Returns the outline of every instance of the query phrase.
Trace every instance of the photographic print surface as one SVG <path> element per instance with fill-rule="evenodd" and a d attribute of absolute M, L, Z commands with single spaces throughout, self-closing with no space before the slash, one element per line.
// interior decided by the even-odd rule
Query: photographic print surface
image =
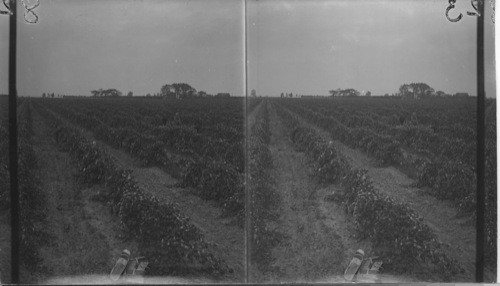
<path fill-rule="evenodd" d="M 477 46 L 477 1 L 307 0 L 169 0 L 165 1 L 21 0 L 17 2 L 17 99 L 19 214 L 19 282 L 40 284 L 183 283 L 407 283 L 474 282 L 476 275 L 476 210 L 485 210 L 485 282 L 495 282 L 497 261 L 496 116 L 493 1 L 484 0 L 484 45 Z M 0 280 L 10 282 L 10 256 L 8 95 L 9 41 L 0 41 Z M 477 50 L 484 47 L 485 119 L 485 206 L 476 203 L 477 187 L 478 93 Z M 8 5 L 0 9 L 0 37 L 9 40 Z"/>
<path fill-rule="evenodd" d="M 248 87 L 254 108 L 249 117 L 255 125 L 251 130 L 249 149 L 250 173 L 255 185 L 251 188 L 253 232 L 251 248 L 250 278 L 257 282 L 403 282 L 475 281 L 476 244 L 475 212 L 476 206 L 476 142 L 477 138 L 476 17 L 465 12 L 475 10 L 467 0 L 459 3 L 446 13 L 452 20 L 462 11 L 462 19 L 455 22 L 448 20 L 445 13 L 449 3 L 438 1 L 247 1 L 247 17 Z M 486 264 L 485 276 L 488 282 L 496 280 L 496 204 L 495 87 L 492 10 L 487 4 L 485 30 L 486 107 L 488 111 L 487 147 Z"/>
<path fill-rule="evenodd" d="M 48 283 L 171 283 L 244 282 L 245 245 L 243 172 L 244 168 L 244 51 L 243 1 L 44 1 L 37 10 L 39 20 L 36 24 L 19 23 L 19 93 L 21 98 L 18 110 L 20 130 L 30 137 L 29 149 L 19 149 L 33 160 L 27 173 L 19 174 L 33 185 L 21 191 L 21 200 L 29 195 L 29 204 L 21 212 L 21 225 L 26 210 L 33 227 L 29 237 L 30 257 L 21 253 L 21 282 Z"/>

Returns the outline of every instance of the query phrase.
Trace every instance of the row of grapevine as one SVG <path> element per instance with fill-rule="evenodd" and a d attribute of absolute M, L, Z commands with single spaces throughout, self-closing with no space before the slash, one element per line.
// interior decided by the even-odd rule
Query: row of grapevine
<path fill-rule="evenodd" d="M 74 110 L 82 113 L 88 117 L 94 117 L 114 128 L 131 127 L 137 130 L 147 131 L 153 128 L 162 126 L 170 122 L 176 122 L 180 124 L 194 128 L 197 132 L 209 137 L 215 127 L 219 125 L 235 130 L 240 134 L 243 135 L 244 111 L 244 102 L 239 99 L 218 99 L 205 100 L 201 99 L 191 100 L 159 100 L 142 99 L 124 100 L 107 98 L 107 99 L 88 99 L 76 99 L 50 100 L 44 101 L 44 104 L 52 106 L 64 106 L 64 108 Z"/>
<path fill-rule="evenodd" d="M 439 198 L 444 199 L 454 200 L 460 212 L 473 215 L 476 208 L 476 197 L 475 193 L 476 179 L 476 99 L 460 100 L 430 100 L 412 101 L 390 100 L 371 100 L 355 101 L 347 100 L 326 100 L 322 102 L 301 102 L 301 106 L 305 106 L 319 114 L 333 116 L 350 127 L 367 127 L 383 134 L 393 136 L 401 145 L 421 154 L 425 154 L 428 158 L 419 160 L 417 156 L 406 156 L 405 160 L 419 169 L 417 174 L 418 186 L 427 186 L 432 188 L 432 194 Z M 490 99 L 486 101 L 487 112 L 494 115 L 486 121 L 486 197 L 486 224 L 488 256 L 494 261 L 496 250 L 496 154 L 495 101 Z M 410 118 L 413 112 L 415 122 L 404 122 L 404 118 Z"/>
<path fill-rule="evenodd" d="M 437 154 L 454 159 L 468 159 L 467 162 L 473 162 L 475 156 L 469 156 L 470 152 L 474 153 L 476 135 L 474 123 L 476 119 L 466 115 L 474 115 L 474 102 L 465 105 L 459 101 L 446 102 L 446 108 L 441 104 L 445 102 L 435 101 L 422 101 L 405 107 L 415 110 L 410 115 L 406 111 L 401 112 L 402 107 L 393 106 L 388 110 L 381 103 L 386 105 L 398 103 L 402 105 L 406 101 L 396 100 L 386 100 L 377 99 L 364 101 L 350 102 L 353 106 L 345 106 L 344 100 L 302 101 L 300 105 L 312 111 L 326 116 L 333 117 L 350 128 L 367 128 L 381 135 L 391 136 L 402 145 L 423 153 Z M 448 152 L 446 147 L 453 144 L 457 146 L 453 150 L 461 152 Z M 382 116 L 376 113 L 380 107 L 387 113 Z M 472 122 L 463 122 L 458 116 L 470 118 Z M 455 113 L 457 110 L 468 112 L 464 115 Z M 440 108 L 439 113 L 434 112 L 435 108 Z M 443 118 L 443 114 L 451 113 Z M 419 103 L 424 105 L 419 108 Z M 372 106 L 366 106 L 367 102 Z M 428 104 L 434 104 L 433 108 Z M 447 122 L 446 126 L 442 122 Z"/>
<path fill-rule="evenodd" d="M 352 147 L 361 149 L 368 154 L 372 156 L 384 164 L 393 164 L 401 162 L 403 155 L 402 151 L 398 147 L 398 143 L 389 136 L 380 135 L 376 133 L 368 128 L 358 128 L 352 129 L 333 117 L 323 115 L 312 111 L 306 108 L 293 104 L 286 104 L 286 106 L 307 120 L 321 127 L 335 135 L 334 138 Z"/>
<path fill-rule="evenodd" d="M 419 125 L 430 126 L 438 133 L 447 134 L 451 126 L 461 126 L 461 129 L 474 130 L 477 122 L 475 113 L 476 99 L 472 98 L 468 99 L 450 99 L 410 100 L 406 100 L 386 98 L 374 98 L 327 98 L 311 100 L 301 100 L 301 103 L 309 107 L 314 108 L 316 112 L 331 116 L 342 115 L 359 116 L 363 118 L 369 118 L 377 122 L 392 126 L 402 125 L 413 121 L 412 118 L 417 120 Z M 454 132 L 451 136 L 455 137 Z"/>
<path fill-rule="evenodd" d="M 475 165 L 457 160 L 450 160 L 445 157 L 437 155 L 423 157 L 408 155 L 404 150 L 400 141 L 393 137 L 386 135 L 379 135 L 368 128 L 349 128 L 341 122 L 332 117 L 326 116 L 295 105 L 287 104 L 287 106 L 302 117 L 330 132 L 333 138 L 340 141 L 353 148 L 359 148 L 369 155 L 377 159 L 386 164 L 393 164 L 406 167 L 409 166 L 417 170 L 417 182 L 418 186 L 425 186 L 433 189 L 430 193 L 438 198 L 454 201 L 461 213 L 470 214 L 474 211 L 476 206 L 475 193 L 476 178 L 475 173 Z M 460 145 L 456 145 L 451 143 L 442 147 L 447 152 L 457 154 L 463 154 L 459 151 Z M 468 151 L 468 155 L 476 153 Z"/>
<path fill-rule="evenodd" d="M 268 269 L 271 262 L 271 251 L 280 241 L 280 237 L 279 233 L 269 228 L 269 222 L 278 217 L 277 209 L 279 205 L 279 195 L 275 189 L 273 175 L 273 160 L 271 152 L 269 148 L 271 133 L 270 134 L 268 104 L 265 100 L 256 114 L 256 120 L 251 129 L 251 134 L 248 143 L 248 156 L 247 193 L 250 197 L 250 231 L 249 235 L 251 239 L 251 263 L 262 270 Z"/>
<path fill-rule="evenodd" d="M 112 128 L 119 129 L 125 128 L 139 131 L 143 134 L 147 134 L 155 136 L 171 127 L 183 127 L 187 133 L 193 133 L 205 141 L 218 143 L 222 142 L 232 144 L 236 142 L 242 143 L 244 139 L 243 122 L 242 120 L 243 114 L 238 105 L 227 105 L 229 110 L 216 109 L 209 111 L 199 109 L 205 107 L 200 103 L 192 104 L 180 105 L 177 110 L 173 109 L 176 105 L 166 107 L 162 110 L 154 109 L 147 105 L 148 101 L 135 102 L 121 101 L 123 102 L 115 102 L 116 106 L 112 105 L 108 101 L 98 102 L 87 99 L 88 100 L 50 101 L 45 101 L 44 105 L 67 114 L 78 113 L 83 118 L 89 120 L 84 124 L 88 128 L 96 123 L 91 121 L 98 121 L 97 124 L 102 123 L 107 125 Z M 194 148 L 189 148 L 181 144 L 173 144 L 182 151 L 192 152 Z M 161 120 L 149 120 L 153 117 L 161 117 Z M 103 106 L 109 107 L 109 110 L 102 110 Z M 133 107 L 139 110 L 128 110 Z M 129 112 L 124 114 L 124 109 Z M 151 109 L 150 113 L 146 112 Z M 238 163 L 237 167 L 241 167 Z M 137 105 L 131 106 L 134 103 Z"/>
<path fill-rule="evenodd" d="M 475 165 L 475 141 L 476 137 L 475 130 L 466 126 L 457 127 L 457 124 L 445 127 L 457 131 L 458 129 L 467 134 L 465 137 L 455 136 L 446 136 L 441 133 L 437 132 L 436 127 L 428 125 L 418 124 L 416 115 L 413 116 L 415 121 L 411 120 L 400 125 L 392 126 L 373 119 L 369 114 L 352 114 L 351 110 L 337 113 L 330 110 L 325 110 L 309 102 L 306 105 L 289 102 L 283 102 L 292 108 L 297 108 L 303 112 L 317 114 L 329 119 L 339 125 L 341 125 L 343 130 L 347 129 L 358 136 L 353 135 L 351 136 L 343 137 L 346 144 L 354 145 L 358 140 L 370 137 L 374 137 L 380 140 L 386 139 L 387 142 L 392 141 L 400 149 L 408 149 L 415 153 L 424 154 L 428 157 L 436 156 L 455 161 L 460 161 L 471 165 Z M 398 154 L 399 157 L 393 158 L 382 156 L 376 158 L 386 163 L 397 163 L 401 158 L 402 154 Z M 360 143 L 363 147 L 367 144 Z"/>
<path fill-rule="evenodd" d="M 71 111 L 61 108 L 52 107 L 57 113 L 61 114 L 75 123 L 91 130 L 96 138 L 105 142 L 116 148 L 124 149 L 132 155 L 141 159 L 149 164 L 166 167 L 170 170 L 176 170 L 183 180 L 183 186 L 195 187 L 202 198 L 219 202 L 225 213 L 237 217 L 240 225 L 243 225 L 244 217 L 244 205 L 243 168 L 244 164 L 243 141 L 233 138 L 231 144 L 226 140 L 220 140 L 216 141 L 199 134 L 191 128 L 176 123 L 154 128 L 150 134 L 144 134 L 131 128 L 113 128 L 94 117 L 87 116 L 75 111 Z"/>
<path fill-rule="evenodd" d="M 224 261 L 214 256 L 208 249 L 208 244 L 200 230 L 191 223 L 179 210 L 174 203 L 163 204 L 159 202 L 157 198 L 142 190 L 130 175 L 130 171 L 118 168 L 110 157 L 93 142 L 89 141 L 77 130 L 66 123 L 60 116 L 41 106 L 37 106 L 38 110 L 50 126 L 58 144 L 67 150 L 79 165 L 79 169 L 82 179 L 89 184 L 106 184 L 106 191 L 93 196 L 95 200 L 100 200 L 108 204 L 113 213 L 118 216 L 123 227 L 128 234 L 139 242 L 139 250 L 141 254 L 147 256 L 151 263 L 150 274 L 155 275 L 174 275 L 196 272 L 204 272 L 214 275 L 223 274 L 231 270 Z"/>
<path fill-rule="evenodd" d="M 20 239 L 19 243 L 20 251 L 20 260 L 23 265 L 32 270 L 36 269 L 39 258 L 38 250 L 44 236 L 44 232 L 40 228 L 40 224 L 46 217 L 45 202 L 45 198 L 40 187 L 40 180 L 37 175 L 38 162 L 33 146 L 33 126 L 30 102 L 25 100 L 18 108 L 17 114 L 18 118 L 18 179 L 19 201 L 19 217 Z"/>
<path fill-rule="evenodd" d="M 183 154 L 188 156 L 195 155 L 203 157 L 205 156 L 225 161 L 230 164 L 234 165 L 238 172 L 242 172 L 244 164 L 244 154 L 243 150 L 244 142 L 244 138 L 243 131 L 216 121 L 213 121 L 220 116 L 201 114 L 200 116 L 205 118 L 204 129 L 206 132 L 200 133 L 195 125 L 179 121 L 185 121 L 171 119 L 161 126 L 149 125 L 141 124 L 140 129 L 136 128 L 143 119 L 139 118 L 133 120 L 133 115 L 129 115 L 128 122 L 130 126 L 123 127 L 118 127 L 108 124 L 113 122 L 116 118 L 109 116 L 102 116 L 97 112 L 93 112 L 85 109 L 85 107 L 76 106 L 70 109 L 65 102 L 60 101 L 59 104 L 51 103 L 49 107 L 80 125 L 95 132 L 96 126 L 105 126 L 105 131 L 112 130 L 116 130 L 112 136 L 103 132 L 103 140 L 108 141 L 114 146 L 123 143 L 130 132 L 135 137 L 141 136 L 150 138 L 157 141 L 161 141 L 163 149 L 170 152 Z M 184 116 L 195 117 L 195 115 L 183 110 Z M 155 160 L 154 156 L 147 156 L 147 161 Z M 145 154 L 154 155 L 154 152 L 146 152 Z M 231 118 L 239 118 L 233 115 Z"/>
<path fill-rule="evenodd" d="M 333 199 L 344 206 L 355 222 L 355 229 L 360 238 L 369 238 L 383 258 L 386 265 L 394 270 L 410 272 L 418 265 L 430 263 L 435 265 L 438 272 L 450 276 L 463 270 L 458 262 L 445 255 L 442 246 L 431 229 L 421 221 L 417 213 L 406 204 L 400 203 L 376 190 L 364 171 L 352 168 L 330 142 L 325 141 L 315 130 L 301 125 L 298 119 L 281 107 L 277 107 L 278 114 L 289 128 L 292 140 L 300 150 L 304 150 L 312 163 L 320 180 L 327 183 L 341 183 L 343 191 L 332 195 Z"/>

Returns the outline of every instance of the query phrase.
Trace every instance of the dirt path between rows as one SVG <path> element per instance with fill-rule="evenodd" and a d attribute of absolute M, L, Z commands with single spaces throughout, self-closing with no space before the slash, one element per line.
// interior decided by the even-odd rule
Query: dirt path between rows
<path fill-rule="evenodd" d="M 227 274 L 221 279 L 225 281 L 243 282 L 245 275 L 245 239 L 244 228 L 238 227 L 235 217 L 226 217 L 222 216 L 222 209 L 218 206 L 216 202 L 204 200 L 195 195 L 195 190 L 188 188 L 182 188 L 176 187 L 178 180 L 158 167 L 144 167 L 140 160 L 134 158 L 125 152 L 110 146 L 104 142 L 95 139 L 92 133 L 67 121 L 66 122 L 81 131 L 88 140 L 95 141 L 101 149 L 105 151 L 112 158 L 116 165 L 123 169 L 132 171 L 132 176 L 137 182 L 139 187 L 155 196 L 163 203 L 175 203 L 182 213 L 188 217 L 193 224 L 201 230 L 210 246 L 210 251 L 217 257 L 224 259 L 234 272 Z M 191 278 L 198 279 L 196 276 Z"/>
<path fill-rule="evenodd" d="M 295 113 L 287 109 L 289 111 L 300 119 L 303 124 L 316 130 L 327 140 L 331 140 L 335 145 L 338 151 L 345 156 L 353 167 L 367 170 L 367 174 L 375 186 L 380 192 L 384 193 L 401 202 L 409 204 L 416 212 L 422 216 L 424 222 L 434 231 L 437 236 L 446 246 L 446 253 L 457 260 L 464 266 L 466 273 L 455 276 L 453 281 L 474 281 L 475 267 L 475 228 L 464 218 L 457 217 L 457 212 L 455 207 L 449 202 L 445 201 L 441 201 L 434 197 L 424 193 L 422 189 L 412 187 L 414 181 L 406 175 L 394 167 L 379 167 L 376 162 L 359 150 L 352 149 L 339 141 L 333 139 L 329 133 L 321 128 L 314 125 L 301 118 Z"/>
<path fill-rule="evenodd" d="M 247 135 L 250 134 L 251 130 L 255 123 L 256 115 L 260 112 L 258 111 L 262 108 L 264 104 L 264 100 L 261 100 L 254 108 L 251 112 L 246 115 L 245 126 L 245 130 L 247 131 Z"/>
<path fill-rule="evenodd" d="M 38 175 L 41 181 L 41 188 L 46 199 L 46 208 L 47 218 L 44 224 L 44 229 L 47 233 L 49 239 L 39 251 L 42 260 L 39 264 L 40 273 L 29 273 L 31 279 L 35 278 L 37 283 L 44 283 L 68 276 L 80 276 L 79 280 L 91 283 L 93 280 L 85 279 L 86 275 L 100 275 L 102 282 L 111 283 L 107 277 L 114 264 L 116 259 L 123 249 L 128 248 L 133 254 L 137 252 L 137 247 L 134 241 L 120 239 L 124 234 L 120 229 L 120 224 L 118 218 L 112 216 L 108 208 L 99 203 L 93 201 L 89 198 L 102 187 L 98 186 L 86 188 L 77 182 L 76 176 L 78 172 L 68 153 L 59 149 L 51 136 L 51 131 L 38 113 L 33 111 L 34 148 L 38 162 Z M 19 280 L 27 282 L 22 276 Z"/>
<path fill-rule="evenodd" d="M 269 278 L 270 282 L 345 282 L 342 276 L 345 269 L 357 249 L 362 248 L 369 255 L 371 247 L 368 241 L 357 241 L 352 236 L 351 223 L 340 206 L 324 200 L 325 196 L 333 191 L 335 186 L 319 189 L 317 184 L 310 177 L 310 170 L 304 153 L 295 151 L 286 131 L 274 108 L 270 106 L 270 129 L 272 134 L 270 148 L 272 154 L 275 174 L 277 191 L 281 197 L 280 217 L 277 222 L 277 229 L 288 238 L 273 250 L 274 262 L 271 266 L 275 269 L 273 275 Z"/>

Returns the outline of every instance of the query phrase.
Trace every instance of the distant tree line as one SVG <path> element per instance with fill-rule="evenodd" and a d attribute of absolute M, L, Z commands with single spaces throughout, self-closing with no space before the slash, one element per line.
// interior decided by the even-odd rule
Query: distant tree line
<path fill-rule="evenodd" d="M 230 93 L 219 93 L 215 95 L 208 94 L 204 91 L 198 91 L 187 83 L 175 83 L 171 84 L 166 84 L 162 86 L 159 93 L 152 94 L 148 93 L 144 96 L 149 97 L 161 97 L 179 99 L 193 98 L 208 97 L 230 97 Z M 122 92 L 118 90 L 113 88 L 109 89 L 104 89 L 100 89 L 91 91 L 92 96 L 97 97 L 118 97 L 122 96 Z M 127 92 L 127 97 L 133 97 L 134 95 L 132 91 Z"/>
<path fill-rule="evenodd" d="M 441 97 L 453 97 L 464 98 L 469 97 L 469 94 L 464 92 L 458 93 L 453 94 L 455 95 L 447 94 L 442 91 L 436 91 L 426 83 L 410 83 L 401 85 L 398 92 L 391 95 L 387 93 L 383 96 L 388 97 L 390 96 L 395 97 L 399 97 L 405 99 L 419 99 Z M 365 96 L 372 96 L 370 90 L 363 94 L 355 89 L 351 88 L 345 89 L 341 89 L 339 88 L 334 90 L 329 90 L 330 95 L 333 97 L 356 97 L 364 95 Z"/>
<path fill-rule="evenodd" d="M 355 89 L 351 88 L 345 89 L 341 89 L 339 88 L 335 90 L 330 90 L 329 93 L 334 97 L 353 97 L 360 96 L 361 94 L 360 92 Z"/>
<path fill-rule="evenodd" d="M 42 96 L 42 98 L 53 98 L 58 97 L 56 98 L 62 97 L 65 95 L 59 94 L 56 95 L 55 93 L 43 93 Z"/>
<path fill-rule="evenodd" d="M 171 84 L 167 84 L 163 85 L 160 91 L 159 96 L 175 99 L 199 98 L 212 97 L 230 97 L 230 93 L 218 93 L 214 95 L 206 93 L 205 91 L 198 91 L 187 83 L 175 83 Z"/>
<path fill-rule="evenodd" d="M 118 90 L 113 88 L 111 89 L 107 89 L 105 90 L 101 88 L 102 89 L 96 90 L 92 90 L 91 92 L 92 96 L 97 97 L 117 97 L 122 96 L 122 93 Z"/>
<path fill-rule="evenodd" d="M 167 84 L 162 87 L 159 93 L 152 94 L 148 93 L 144 96 L 149 97 L 161 97 L 181 99 L 188 98 L 213 97 L 228 97 L 232 96 L 228 93 L 218 93 L 214 95 L 209 94 L 204 91 L 196 91 L 196 89 L 185 83 L 176 83 L 172 84 Z M 90 92 L 93 97 L 119 97 L 124 96 L 122 92 L 115 88 L 105 89 L 100 88 L 96 90 L 91 90 Z M 53 98 L 57 96 L 53 93 L 43 93 L 41 98 Z M 134 93 L 130 91 L 125 95 L 128 97 L 133 97 Z M 59 95 L 58 93 L 57 97 L 76 97 L 78 96 L 64 95 Z"/>
<path fill-rule="evenodd" d="M 436 91 L 426 83 L 412 83 L 408 84 L 404 84 L 400 86 L 398 96 L 405 99 L 420 99 L 429 98 L 446 97 L 465 98 L 469 97 L 469 94 L 464 92 L 455 93 L 454 95 L 448 94 L 442 91 Z"/>
<path fill-rule="evenodd" d="M 399 91 L 399 95 L 403 98 L 417 99 L 422 98 L 429 98 L 435 96 L 435 90 L 425 83 L 412 83 L 408 84 L 404 84 L 400 86 Z"/>

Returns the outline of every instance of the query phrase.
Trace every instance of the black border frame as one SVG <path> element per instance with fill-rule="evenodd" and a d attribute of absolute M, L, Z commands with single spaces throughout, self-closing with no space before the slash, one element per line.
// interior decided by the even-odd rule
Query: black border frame
<path fill-rule="evenodd" d="M 9 71 L 8 75 L 9 79 L 9 161 L 11 209 L 10 208 L 11 220 L 11 284 L 19 284 L 19 201 L 18 178 L 18 165 L 17 140 L 18 136 L 17 129 L 17 80 L 16 76 L 17 66 L 16 60 L 17 28 L 16 16 L 17 16 L 17 0 L 10 0 L 9 7 L 12 13 L 9 17 Z"/>

